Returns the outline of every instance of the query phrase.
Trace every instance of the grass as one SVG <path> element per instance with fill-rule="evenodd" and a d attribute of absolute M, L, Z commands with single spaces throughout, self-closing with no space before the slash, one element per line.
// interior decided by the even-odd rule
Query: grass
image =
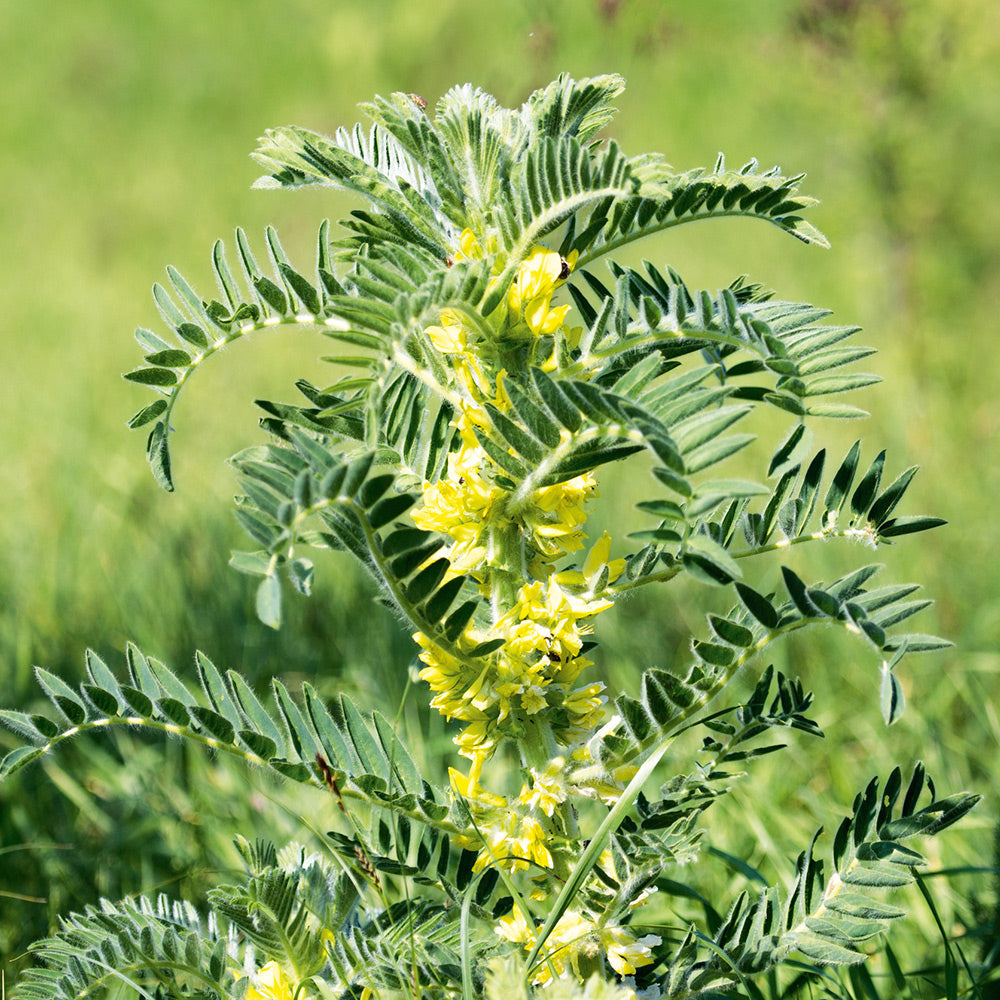
<path fill-rule="evenodd" d="M 78 9 L 42 0 L 0 8 L 0 171 L 5 183 L 0 222 L 8 250 L 2 270 L 5 460 L 0 466 L 0 662 L 7 706 L 26 704 L 33 663 L 75 677 L 87 644 L 113 660 L 129 638 L 178 667 L 198 648 L 263 684 L 274 673 L 314 678 L 395 708 L 405 689 L 410 643 L 343 563 L 326 567 L 313 600 L 293 602 L 289 624 L 278 636 L 254 621 L 250 582 L 225 568 L 228 549 L 244 543 L 227 510 L 233 483 L 222 459 L 254 438 L 252 397 L 287 397 L 300 374 L 322 381 L 320 338 L 278 334 L 239 346 L 193 385 L 177 420 L 178 496 L 160 495 L 143 467 L 141 438 L 122 426 L 144 398 L 116 377 L 140 358 L 128 330 L 160 323 L 146 290 L 168 261 L 205 287 L 211 242 L 240 223 L 255 237 L 273 220 L 294 260 L 308 260 L 319 220 L 351 206 L 320 191 L 278 197 L 247 191 L 255 172 L 245 156 L 265 126 L 296 122 L 325 131 L 356 120 L 355 103 L 398 88 L 434 96 L 469 78 L 511 104 L 556 74 L 621 71 L 630 81 L 614 131 L 626 150 L 661 149 L 678 168 L 710 163 L 721 148 L 734 164 L 753 156 L 810 174 L 805 189 L 825 199 L 812 217 L 834 243 L 825 255 L 753 225 L 695 227 L 641 247 L 642 255 L 675 265 L 691 284 L 717 288 L 744 271 L 788 296 L 831 306 L 838 321 L 864 324 L 886 385 L 865 394 L 874 417 L 863 425 L 828 429 L 843 451 L 856 435 L 888 448 L 892 468 L 921 463 L 910 506 L 949 518 L 949 527 L 880 555 L 891 578 L 923 581 L 938 604 L 919 623 L 956 641 L 953 652 L 909 660 L 905 672 L 912 709 L 890 733 L 880 725 L 872 666 L 856 646 L 833 634 L 781 647 L 777 664 L 815 687 L 827 741 L 765 763 L 721 813 L 711 841 L 777 876 L 816 823 L 828 826 L 870 775 L 922 756 L 944 790 L 974 787 L 988 801 L 942 844 L 946 866 L 989 867 L 998 804 L 992 770 L 1000 742 L 995 703 L 1000 681 L 1000 554 L 992 507 L 1000 485 L 1000 465 L 989 459 L 1000 423 L 998 353 L 992 348 L 1000 207 L 991 192 L 999 148 L 998 21 L 987 0 L 918 0 L 911 4 L 832 5 L 815 0 L 688 4 L 536 1 L 492 6 L 379 0 L 370 7 L 302 0 L 274 7 L 215 0 L 210 18 L 200 4 L 96 1 Z M 261 812 L 223 768 L 124 738 L 117 744 L 75 751 L 50 769 L 0 789 L 0 892 L 49 900 L 46 904 L 6 898 L 1 922 L 5 965 L 66 905 L 177 880 L 195 896 L 208 881 L 205 869 L 231 863 L 229 834 L 250 824 L 292 836 L 303 804 L 280 799 Z M 603 628 L 610 684 L 629 687 L 639 666 L 674 662 L 703 613 L 704 590 L 632 599 Z M 995 894 L 982 875 L 933 885 L 950 930 L 995 906 Z M 914 962 L 939 935 L 931 914 L 916 898 L 914 928 L 893 941 Z M 617 526 L 628 515 L 637 486 L 610 475 L 603 493 Z M 404 715 L 415 730 L 436 725 L 428 754 L 446 753 L 447 738 L 410 691 Z M 748 820 L 759 797 L 781 803 L 782 826 L 768 829 Z M 819 554 L 820 574 L 835 575 L 839 555 L 833 546 Z M 115 763 L 126 757 L 155 785 L 138 784 Z M 189 776 L 190 799 L 176 800 L 174 767 Z M 99 860 L 110 850 L 125 861 L 117 875 Z M 143 836 L 155 827 L 158 847 L 143 852 Z M 38 878 L 25 885 L 26 858 Z"/>

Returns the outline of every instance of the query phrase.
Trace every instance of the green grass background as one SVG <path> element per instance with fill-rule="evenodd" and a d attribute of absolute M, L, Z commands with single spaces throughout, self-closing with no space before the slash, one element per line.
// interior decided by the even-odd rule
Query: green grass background
<path fill-rule="evenodd" d="M 678 169 L 710 164 L 720 149 L 735 166 L 752 157 L 809 175 L 804 190 L 824 199 L 810 219 L 831 237 L 832 251 L 810 249 L 759 223 L 709 223 L 676 231 L 637 250 L 698 286 L 717 288 L 744 272 L 788 297 L 830 306 L 839 322 L 859 322 L 880 353 L 868 364 L 887 380 L 857 400 L 874 414 L 865 424 L 820 426 L 817 439 L 842 452 L 861 433 L 869 456 L 886 445 L 891 471 L 922 465 L 906 510 L 946 516 L 950 525 L 878 554 L 892 580 L 919 579 L 938 603 L 917 625 L 955 641 L 953 651 L 910 659 L 902 668 L 911 710 L 892 731 L 880 724 L 874 667 L 864 650 L 838 635 L 815 634 L 780 648 L 774 662 L 814 688 L 827 741 L 762 765 L 717 815 L 710 841 L 778 877 L 818 823 L 830 824 L 872 774 L 924 757 L 944 792 L 971 787 L 987 797 L 974 816 L 932 848 L 936 865 L 992 865 L 1000 741 L 1000 550 L 995 511 L 1000 485 L 997 325 L 1000 262 L 1000 12 L 990 0 L 771 0 L 767 3 L 576 0 L 513 2 L 289 0 L 281 5 L 231 0 L 32 0 L 0 5 L 0 336 L 3 386 L 0 402 L 0 675 L 5 706 L 24 708 L 34 697 L 32 665 L 77 677 L 88 645 L 117 667 L 127 638 L 184 671 L 195 648 L 263 683 L 276 672 L 396 708 L 406 687 L 409 641 L 343 564 L 322 564 L 316 596 L 293 602 L 285 630 L 275 635 L 253 619 L 251 581 L 226 569 L 229 548 L 245 545 L 228 509 L 234 483 L 223 459 L 258 436 L 253 397 L 291 398 L 296 376 L 323 382 L 319 335 L 282 332 L 237 345 L 191 384 L 175 426 L 177 495 L 160 494 L 145 469 L 142 437 L 123 423 L 148 397 L 117 377 L 140 360 L 130 330 L 160 324 L 147 289 L 172 262 L 198 287 L 211 288 L 210 243 L 240 224 L 256 239 L 274 221 L 293 260 L 309 263 L 320 218 L 343 215 L 353 204 L 324 192 L 250 192 L 256 170 L 246 156 L 265 127 L 296 123 L 325 132 L 357 120 L 356 103 L 399 89 L 434 98 L 468 79 L 512 105 L 559 73 L 621 72 L 630 83 L 612 132 L 628 153 L 660 149 Z M 158 887 L 195 896 L 234 860 L 227 843 L 234 832 L 305 836 L 322 808 L 173 746 L 121 737 L 72 749 L 0 788 L 0 955 L 9 969 L 62 908 Z M 604 670 L 613 688 L 630 685 L 640 666 L 675 663 L 713 596 L 695 588 L 634 599 L 601 625 Z M 988 932 L 997 901 L 990 873 L 933 882 L 951 931 Z M 597 523 L 628 524 L 647 481 L 610 473 Z M 900 938 L 913 965 L 940 960 L 930 914 L 914 895 L 915 922 Z M 408 728 L 425 732 L 429 767 L 448 752 L 447 734 L 410 693 L 402 716 Z M 828 577 L 858 557 L 832 548 L 795 557 Z M 722 870 L 716 887 L 741 888 L 740 876 Z"/>

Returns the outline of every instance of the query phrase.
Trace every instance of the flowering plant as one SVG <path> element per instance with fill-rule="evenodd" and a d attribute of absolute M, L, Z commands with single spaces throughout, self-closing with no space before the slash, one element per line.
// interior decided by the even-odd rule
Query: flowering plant
<path fill-rule="evenodd" d="M 130 424 L 151 425 L 147 452 L 156 480 L 171 490 L 170 423 L 182 388 L 201 365 L 235 339 L 272 325 L 319 326 L 339 347 L 332 361 L 349 372 L 322 388 L 299 382 L 306 404 L 262 403 L 271 440 L 234 456 L 242 488 L 235 513 L 258 547 L 232 556 L 234 568 L 258 578 L 256 608 L 264 623 L 281 623 L 281 576 L 308 594 L 315 570 L 308 548 L 340 550 L 360 561 L 413 635 L 432 707 L 453 723 L 460 761 L 442 786 L 423 773 L 383 715 L 363 716 L 348 697 L 328 707 L 308 683 L 297 700 L 276 680 L 269 711 L 241 677 L 198 654 L 199 692 L 131 645 L 124 682 L 92 653 L 80 689 L 38 670 L 60 720 L 6 710 L 0 718 L 28 741 L 2 762 L 8 775 L 82 730 L 128 724 L 179 735 L 295 780 L 328 788 L 343 823 L 324 840 L 325 854 L 238 839 L 248 872 L 244 882 L 212 890 L 210 919 L 164 898 L 100 902 L 36 947 L 42 963 L 18 986 L 21 997 L 74 998 L 115 980 L 172 994 L 245 998 L 526 995 L 683 997 L 731 995 L 795 953 L 812 968 L 862 962 L 866 946 L 899 912 L 879 891 L 909 882 L 922 859 L 904 840 L 945 830 L 975 804 L 972 794 L 938 798 L 922 767 L 870 781 L 835 835 L 829 869 L 807 845 L 788 888 L 741 895 L 711 927 L 663 899 L 698 855 L 703 815 L 732 781 L 726 767 L 781 748 L 759 740 L 775 728 L 818 734 L 802 684 L 764 667 L 744 703 L 718 705 L 737 672 L 784 634 L 820 623 L 843 626 L 875 655 L 886 722 L 903 710 L 895 669 L 906 653 L 941 647 L 941 639 L 895 630 L 927 602 L 909 600 L 913 586 L 869 586 L 878 568 L 867 564 L 830 583 L 808 582 L 783 565 L 779 592 L 747 582 L 749 568 L 791 545 L 852 538 L 873 549 L 942 522 L 895 513 L 915 469 L 883 485 L 884 452 L 863 468 L 859 444 L 837 465 L 824 492 L 825 450 L 812 451 L 811 418 L 862 415 L 833 397 L 878 380 L 843 370 L 872 352 L 849 344 L 857 328 L 825 324 L 826 311 L 780 300 L 742 279 L 714 294 L 690 289 L 672 268 L 623 266 L 614 255 L 641 238 L 706 217 L 741 216 L 767 221 L 810 245 L 826 242 L 799 214 L 812 203 L 777 167 L 675 171 L 656 155 L 629 156 L 598 138 L 624 85 L 616 75 L 578 81 L 562 76 L 514 111 L 468 85 L 448 92 L 431 115 L 423 98 L 399 93 L 366 107 L 375 125 L 326 137 L 294 127 L 268 131 L 254 156 L 267 172 L 258 187 L 328 185 L 361 194 L 370 206 L 343 221 L 341 237 L 320 226 L 315 278 L 296 270 L 269 228 L 267 275 L 238 231 L 239 282 L 219 242 L 212 257 L 221 298 L 204 299 L 175 271 L 153 292 L 172 339 L 139 329 L 147 363 L 125 376 L 160 393 Z M 730 593 L 731 611 L 710 615 L 685 673 L 647 669 L 639 693 L 610 699 L 593 666 L 594 622 L 625 594 L 684 576 Z M 586 532 L 600 466 L 636 455 L 651 458 L 654 493 L 639 505 L 650 526 L 627 539 Z M 757 481 L 712 473 L 755 439 L 729 430 L 762 408 L 780 411 L 792 424 Z M 696 761 L 666 757 L 680 735 L 699 727 L 704 739 Z"/>

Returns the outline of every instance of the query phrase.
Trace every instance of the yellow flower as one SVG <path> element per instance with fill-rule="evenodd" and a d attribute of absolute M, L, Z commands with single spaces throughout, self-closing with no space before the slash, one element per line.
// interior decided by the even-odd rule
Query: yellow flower
<path fill-rule="evenodd" d="M 585 535 L 581 529 L 587 517 L 583 504 L 596 494 L 596 480 L 588 473 L 563 483 L 535 491 L 523 516 L 526 527 L 532 532 L 535 547 L 544 558 L 557 559 L 565 554 L 582 548 Z"/>
<path fill-rule="evenodd" d="M 425 331 L 436 348 L 444 354 L 464 354 L 467 348 L 466 331 L 458 314 L 451 310 L 443 310 L 441 316 L 441 325 L 427 327 Z"/>
<path fill-rule="evenodd" d="M 554 860 L 548 847 L 548 834 L 540 822 L 532 816 L 521 817 L 514 836 L 506 845 L 507 857 L 513 860 L 512 871 L 528 867 L 527 863 L 518 859 L 529 859 L 544 868 L 551 868 Z"/>
<path fill-rule="evenodd" d="M 449 768 L 449 774 L 452 787 L 471 804 L 481 805 L 498 809 L 507 809 L 507 799 L 489 792 L 479 784 L 482 768 L 486 757 L 485 753 L 481 752 L 474 755 L 473 762 L 468 775 L 462 775 L 457 769 Z"/>
<path fill-rule="evenodd" d="M 637 940 L 626 928 L 619 926 L 597 927 L 594 922 L 577 911 L 569 910 L 559 921 L 544 944 L 548 961 L 542 961 L 537 968 L 533 985 L 543 985 L 551 981 L 553 969 L 560 978 L 570 969 L 577 978 L 581 978 L 580 961 L 582 957 L 593 958 L 601 948 L 606 952 L 608 962 L 619 975 L 631 975 L 640 967 L 651 964 L 653 960 L 651 949 L 662 942 L 658 936 L 649 934 Z M 535 944 L 536 930 L 518 909 L 497 921 L 496 934 L 513 943 L 522 944 L 526 951 L 531 951 Z"/>
<path fill-rule="evenodd" d="M 529 868 L 533 864 L 550 870 L 554 862 L 548 846 L 548 833 L 535 817 L 521 814 L 500 797 L 484 792 L 476 799 L 467 801 L 471 807 L 475 818 L 475 832 L 457 837 L 458 846 L 480 852 L 472 870 L 477 872 L 493 863 L 510 874 Z M 503 806 L 484 806 L 480 804 L 488 799 L 499 800 Z"/>
<path fill-rule="evenodd" d="M 573 734 L 582 739 L 588 736 L 603 722 L 606 698 L 603 694 L 604 688 L 603 682 L 594 682 L 586 686 L 574 689 L 564 699 L 563 705 L 571 718 Z"/>
<path fill-rule="evenodd" d="M 534 939 L 534 927 L 528 923 L 521 909 L 515 907 L 510 913 L 502 917 L 498 921 L 496 929 L 497 934 L 507 940 L 516 943 L 533 945 Z"/>
<path fill-rule="evenodd" d="M 292 1000 L 294 991 L 286 979 L 280 965 L 274 960 L 267 962 L 253 977 L 252 981 L 246 993 L 246 1000 Z"/>
<path fill-rule="evenodd" d="M 484 259 L 487 253 L 495 253 L 497 248 L 497 241 L 495 236 L 487 236 L 483 242 L 479 240 L 471 229 L 467 228 L 460 235 L 459 247 L 454 256 L 455 260 L 474 259 Z"/>
<path fill-rule="evenodd" d="M 652 947 L 661 944 L 661 937 L 651 934 L 637 939 L 621 926 L 603 927 L 600 933 L 601 944 L 606 952 L 609 963 L 618 975 L 633 975 L 638 967 L 651 964 L 653 960 L 651 953 Z"/>
<path fill-rule="evenodd" d="M 568 276 L 576 259 L 576 254 L 564 260 L 558 253 L 537 245 L 521 264 L 508 290 L 506 302 L 510 321 L 514 323 L 523 322 L 535 336 L 555 333 L 562 325 L 569 310 L 569 305 L 552 308 L 551 298 L 556 289 Z"/>
<path fill-rule="evenodd" d="M 579 963 L 580 957 L 592 957 L 597 954 L 596 925 L 577 911 L 569 910 L 559 921 L 545 942 L 545 957 L 537 967 L 533 985 L 543 985 L 551 981 L 553 969 L 560 978 L 568 969 L 581 979 Z M 527 921 L 518 909 L 498 921 L 496 933 L 507 940 L 522 945 L 527 952 L 532 950 L 537 935 L 534 926 Z"/>
<path fill-rule="evenodd" d="M 548 702 L 545 696 L 543 687 L 539 685 L 529 685 L 520 691 L 521 706 L 528 715 L 534 715 L 538 713 L 548 706 Z"/>
<path fill-rule="evenodd" d="M 479 713 L 478 717 L 473 719 L 459 735 L 454 738 L 454 742 L 463 756 L 470 757 L 485 751 L 493 751 L 499 742 L 496 721 L 490 718 L 484 713 Z M 469 716 L 458 716 L 465 718 Z"/>
<path fill-rule="evenodd" d="M 428 531 L 438 531 L 451 537 L 456 541 L 447 554 L 451 565 L 450 576 L 471 572 L 481 567 L 486 558 L 486 547 L 483 539 L 488 527 L 491 510 L 500 493 L 499 489 L 481 474 L 485 457 L 479 448 L 466 445 L 448 458 L 448 475 L 437 482 L 424 485 L 422 506 L 412 512 L 412 519 L 417 526 Z"/>
<path fill-rule="evenodd" d="M 531 770 L 532 782 L 531 788 L 525 783 L 517 801 L 533 809 L 539 809 L 551 818 L 557 806 L 566 801 L 567 793 L 564 771 L 566 761 L 564 757 L 556 757 L 551 760 L 543 771 Z"/>

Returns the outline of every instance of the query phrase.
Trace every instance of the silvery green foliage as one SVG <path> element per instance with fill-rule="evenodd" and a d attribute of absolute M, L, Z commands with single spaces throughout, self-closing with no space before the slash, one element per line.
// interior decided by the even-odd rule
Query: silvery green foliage
<path fill-rule="evenodd" d="M 704 815 L 729 787 L 737 765 L 783 748 L 770 738 L 781 729 L 819 736 L 802 683 L 765 668 L 746 703 L 719 708 L 714 702 L 739 670 L 787 633 L 817 624 L 839 625 L 857 636 L 879 663 L 881 710 L 889 723 L 903 710 L 895 669 L 906 653 L 941 648 L 943 640 L 897 628 L 927 604 L 912 585 L 872 584 L 881 567 L 866 564 L 831 582 L 808 580 L 782 565 L 780 591 L 764 593 L 748 579 L 750 567 L 791 545 L 844 537 L 875 548 L 942 522 L 896 512 L 915 470 L 884 478 L 885 453 L 862 460 L 860 444 L 834 463 L 812 444 L 811 419 L 864 415 L 836 397 L 879 380 L 850 367 L 873 352 L 852 344 L 858 328 L 829 324 L 827 310 L 779 300 L 741 279 L 716 292 L 693 289 L 670 267 L 623 267 L 612 255 L 641 238 L 701 219 L 732 216 L 760 219 L 811 245 L 827 244 L 800 214 L 814 202 L 797 192 L 801 177 L 747 165 L 676 172 L 657 155 L 626 156 L 615 143 L 596 140 L 624 83 L 614 75 L 575 82 L 564 75 L 512 111 L 471 85 L 453 89 L 429 112 L 423 99 L 399 93 L 366 106 L 374 125 L 324 137 L 297 127 L 269 131 L 254 156 L 266 171 L 259 187 L 333 186 L 356 193 L 367 206 L 341 222 L 339 237 L 323 222 L 309 271 L 294 266 L 269 227 L 262 266 L 240 230 L 233 259 L 219 241 L 211 254 L 218 296 L 203 297 L 174 268 L 153 294 L 168 331 L 136 331 L 146 361 L 125 377 L 158 393 L 129 423 L 151 425 L 146 450 L 155 479 L 171 491 L 170 435 L 180 392 L 199 367 L 234 340 L 270 326 L 319 327 L 353 373 L 321 388 L 301 380 L 298 403 L 260 402 L 270 443 L 249 447 L 232 459 L 241 485 L 235 513 L 257 548 L 232 556 L 235 569 L 258 578 L 257 614 L 275 628 L 281 621 L 281 578 L 309 594 L 315 569 L 303 548 L 334 549 L 360 560 L 398 615 L 446 652 L 483 609 L 478 587 L 465 576 L 448 577 L 443 537 L 404 522 L 424 483 L 439 479 L 455 439 L 453 372 L 425 331 L 448 308 L 475 326 L 499 308 L 522 260 L 543 239 L 576 261 L 569 289 L 583 328 L 573 342 L 557 333 L 544 356 L 510 356 L 527 377 L 506 383 L 510 406 L 478 438 L 516 496 L 639 454 L 651 458 L 654 483 L 639 509 L 650 519 L 614 583 L 606 565 L 591 588 L 611 596 L 684 575 L 731 594 L 731 610 L 708 617 L 684 672 L 648 669 L 635 696 L 619 695 L 611 721 L 590 741 L 592 780 L 632 765 L 639 774 L 581 842 L 580 858 L 525 965 L 501 955 L 494 922 L 517 905 L 516 888 L 493 866 L 474 871 L 476 852 L 454 846 L 476 834 L 465 802 L 424 774 L 383 715 L 364 713 L 346 696 L 327 706 L 308 683 L 296 699 L 279 680 L 262 701 L 240 676 L 197 654 L 198 687 L 131 645 L 122 675 L 88 652 L 86 681 L 75 688 L 40 668 L 36 674 L 56 717 L 4 710 L 0 720 L 26 741 L 0 764 L 0 778 L 55 750 L 67 738 L 109 726 L 141 727 L 191 740 L 292 781 L 326 788 L 349 821 L 326 839 L 324 856 L 239 839 L 247 876 L 211 892 L 208 919 L 165 899 L 106 902 L 66 918 L 57 933 L 34 948 L 40 963 L 17 987 L 18 997 L 67 999 L 103 993 L 112 983 L 169 996 L 246 997 L 253 968 L 277 960 L 309 995 L 343 996 L 462 996 L 525 994 L 548 934 L 609 851 L 607 919 L 623 919 L 646 888 L 684 881 L 683 866 L 698 858 Z M 797 860 L 790 887 L 739 896 L 712 932 L 696 925 L 669 933 L 635 984 L 651 997 L 721 996 L 792 955 L 817 965 L 861 962 L 866 945 L 902 912 L 884 901 L 884 890 L 908 883 L 924 861 L 908 841 L 945 830 L 975 804 L 976 795 L 939 796 L 920 765 L 906 784 L 899 769 L 860 792 L 824 863 L 815 837 Z M 754 439 L 733 429 L 762 407 L 778 410 L 793 421 L 757 482 L 719 469 Z M 702 752 L 651 795 L 640 790 L 678 733 L 702 728 Z M 497 248 L 488 259 L 453 259 L 462 233 L 492 231 Z M 619 995 L 605 967 L 572 996 Z M 496 647 L 488 641 L 467 655 L 487 657 Z"/>

